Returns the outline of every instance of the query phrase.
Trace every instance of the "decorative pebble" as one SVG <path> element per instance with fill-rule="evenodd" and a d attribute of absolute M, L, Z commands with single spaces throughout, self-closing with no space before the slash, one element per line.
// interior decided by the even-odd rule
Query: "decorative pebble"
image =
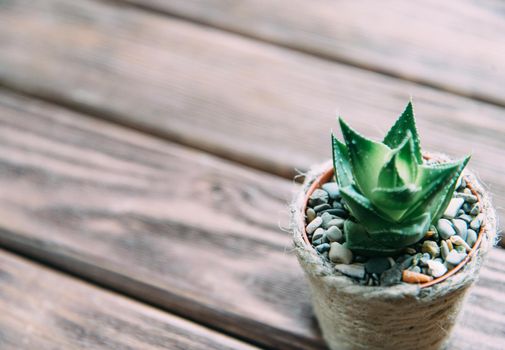
<path fill-rule="evenodd" d="M 336 226 L 331 226 L 326 232 L 325 236 L 329 241 L 330 242 L 338 242 L 342 240 L 343 236 L 342 231 Z"/>
<path fill-rule="evenodd" d="M 450 239 L 453 244 L 457 246 L 462 246 L 468 253 L 471 249 L 471 248 L 462 237 L 458 236 L 452 236 Z"/>
<path fill-rule="evenodd" d="M 461 253 L 467 253 L 467 249 L 463 246 L 455 246 L 455 250 Z"/>
<path fill-rule="evenodd" d="M 404 270 L 402 274 L 402 279 L 404 282 L 411 283 L 425 283 L 430 281 L 433 280 L 433 277 L 420 273 L 412 272 L 414 271 Z"/>
<path fill-rule="evenodd" d="M 382 273 L 380 279 L 381 285 L 387 286 L 394 285 L 400 283 L 400 282 L 402 278 L 402 270 L 400 266 L 396 265 L 391 268 L 387 270 Z"/>
<path fill-rule="evenodd" d="M 436 278 L 443 276 L 448 270 L 446 266 L 442 263 L 438 261 L 432 260 L 428 262 L 428 273 L 432 276 Z"/>
<path fill-rule="evenodd" d="M 324 229 L 320 228 L 317 228 L 314 233 L 312 237 L 312 240 L 315 241 L 319 240 L 324 237 L 323 236 L 325 232 Z"/>
<path fill-rule="evenodd" d="M 456 233 L 454 229 L 449 220 L 445 219 L 439 219 L 437 223 L 437 229 L 439 234 L 442 239 L 448 239 L 448 238 Z"/>
<path fill-rule="evenodd" d="M 463 199 L 463 201 L 468 203 L 471 204 L 475 203 L 479 200 L 478 199 L 475 195 L 473 195 L 470 190 L 470 193 L 463 193 L 459 192 L 455 194 L 455 197 L 458 198 Z"/>
<path fill-rule="evenodd" d="M 324 211 L 332 215 L 342 218 L 346 218 L 349 216 L 347 211 L 346 211 L 342 209 L 328 209 Z"/>
<path fill-rule="evenodd" d="M 477 240 L 478 235 L 477 234 L 474 230 L 470 229 L 469 228 L 468 233 L 466 240 L 467 244 L 472 248 Z"/>
<path fill-rule="evenodd" d="M 449 255 L 450 251 L 446 242 L 444 241 L 442 241 L 440 246 L 440 250 L 442 258 L 445 260 L 448 255 Z"/>
<path fill-rule="evenodd" d="M 475 231 L 478 232 L 480 229 L 481 224 L 481 220 L 479 216 L 472 220 L 472 222 L 470 224 L 470 228 Z"/>
<path fill-rule="evenodd" d="M 321 244 L 317 246 L 316 245 L 316 250 L 320 253 L 324 253 L 330 250 L 330 244 L 326 243 L 322 243 L 324 244 Z"/>
<path fill-rule="evenodd" d="M 323 229 L 333 218 L 334 217 L 330 214 L 325 212 L 321 214 L 322 224 Z"/>
<path fill-rule="evenodd" d="M 307 222 L 312 222 L 310 221 L 314 220 L 317 215 L 316 213 L 312 208 L 308 208 L 306 211 Z"/>
<path fill-rule="evenodd" d="M 321 217 L 317 217 L 309 223 L 306 228 L 306 230 L 307 234 L 311 234 L 318 228 L 319 228 L 322 223 L 322 219 Z"/>
<path fill-rule="evenodd" d="M 365 276 L 365 269 L 363 265 L 359 264 L 354 264 L 350 265 L 344 264 L 337 264 L 336 266 L 335 264 L 335 269 L 343 274 L 354 278 L 363 279 Z"/>
<path fill-rule="evenodd" d="M 464 213 L 469 213 L 471 209 L 471 204 L 466 202 L 465 202 L 463 206 L 462 205 L 462 209 L 466 212 Z"/>
<path fill-rule="evenodd" d="M 475 203 L 472 207 L 470 211 L 470 215 L 476 216 L 477 215 L 480 213 L 480 205 L 479 203 Z"/>
<path fill-rule="evenodd" d="M 309 198 L 309 205 L 313 207 L 319 205 L 324 204 L 328 202 L 328 198 L 329 196 L 327 192 L 321 189 L 316 189 L 311 195 Z"/>
<path fill-rule="evenodd" d="M 384 257 L 373 257 L 375 258 L 371 258 L 366 262 L 365 267 L 366 271 L 370 273 L 380 274 L 392 267 L 391 266 L 391 264 L 388 258 Z"/>
<path fill-rule="evenodd" d="M 463 198 L 452 198 L 448 206 L 443 215 L 444 217 L 451 218 L 451 219 L 457 216 L 457 213 L 462 206 L 465 201 Z"/>
<path fill-rule="evenodd" d="M 462 261 L 465 259 L 466 255 L 465 253 L 461 253 L 455 250 L 452 250 L 447 256 L 446 261 L 452 265 L 457 265 Z"/>
<path fill-rule="evenodd" d="M 344 208 L 342 204 L 336 200 L 335 200 L 332 205 L 332 208 L 335 209 L 339 209 L 344 210 Z"/>
<path fill-rule="evenodd" d="M 464 241 L 466 239 L 467 235 L 468 228 L 467 224 L 464 220 L 458 219 L 453 219 L 452 222 L 457 235 L 461 237 Z"/>
<path fill-rule="evenodd" d="M 418 266 L 413 266 L 409 268 L 410 271 L 418 273 L 421 273 L 421 268 Z"/>
<path fill-rule="evenodd" d="M 343 246 L 340 243 L 334 242 L 332 244 L 331 242 L 331 247 L 329 253 L 329 257 L 332 262 L 337 263 L 350 264 L 352 261 L 353 255 L 350 249 L 348 249 Z"/>
<path fill-rule="evenodd" d="M 316 213 L 323 212 L 321 211 L 329 209 L 332 207 L 329 204 L 325 203 L 326 204 L 321 204 L 316 206 L 313 208 Z"/>
<path fill-rule="evenodd" d="M 464 220 L 468 225 L 473 219 L 473 217 L 469 215 L 465 214 L 464 215 L 458 216 L 458 219 Z"/>
<path fill-rule="evenodd" d="M 453 250 L 453 245 L 450 239 L 449 239 L 445 240 L 445 241 L 448 247 L 449 251 Z"/>
<path fill-rule="evenodd" d="M 321 186 L 324 191 L 326 191 L 331 199 L 336 199 L 340 197 L 340 193 L 338 184 L 334 182 L 328 182 L 330 183 L 326 183 Z"/>
<path fill-rule="evenodd" d="M 435 241 L 427 240 L 423 242 L 422 251 L 424 253 L 429 253 L 430 256 L 434 258 L 438 257 L 440 254 L 440 249 L 438 245 Z"/>
<path fill-rule="evenodd" d="M 428 263 L 431 259 L 431 255 L 428 253 L 424 253 L 421 258 L 420 261 L 420 265 L 423 266 L 427 266 Z"/>
<path fill-rule="evenodd" d="M 329 221 L 325 226 L 323 222 L 323 227 L 327 229 L 333 226 L 335 226 L 341 229 L 343 228 L 345 220 L 340 218 L 336 218 Z"/>

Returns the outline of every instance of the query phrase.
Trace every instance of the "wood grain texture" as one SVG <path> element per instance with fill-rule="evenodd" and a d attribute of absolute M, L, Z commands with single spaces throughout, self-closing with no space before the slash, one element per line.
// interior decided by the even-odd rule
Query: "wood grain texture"
<path fill-rule="evenodd" d="M 505 82 L 505 70 L 502 65 L 505 58 L 505 47 L 501 35 L 505 30 L 505 4 L 498 0 L 475 1 L 471 0 L 452 0 L 448 1 L 424 0 L 413 3 L 400 0 L 381 2 L 370 0 L 361 1 L 345 0 L 280 0 L 276 1 L 260 0 L 231 1 L 227 0 L 118 0 L 144 8 L 166 13 L 201 23 L 341 62 L 395 76 L 499 104 L 505 104 L 502 87 Z"/>
<path fill-rule="evenodd" d="M 249 350 L 258 349 L 246 344 L 182 319 L 88 284 L 0 250 L 0 348 L 4 350 L 39 349 L 110 349 L 119 350 L 148 349 L 196 349 L 207 350 L 238 349 Z"/>
<path fill-rule="evenodd" d="M 279 349 L 320 349 L 322 344 L 312 313 L 305 281 L 291 249 L 290 234 L 280 230 L 278 225 L 285 226 L 288 200 L 295 185 L 286 180 L 231 164 L 217 158 L 43 103 L 3 93 L 0 99 L 0 244 L 159 307 L 250 341 L 263 347 Z M 483 274 L 454 341 L 455 348 L 478 344 L 481 349 L 496 349 L 497 340 L 504 340 L 505 304 L 500 292 L 505 286 L 505 251 L 496 249 L 491 254 L 491 261 Z"/>
<path fill-rule="evenodd" d="M 474 153 L 470 165 L 490 187 L 499 208 L 505 207 L 505 166 L 503 109 L 376 74 L 321 60 L 313 57 L 173 19 L 141 12 L 137 9 L 86 0 L 77 2 L 65 0 L 1 2 L 0 21 L 3 29 L 0 33 L 0 82 L 16 89 L 63 103 L 142 130 L 283 176 L 292 177 L 295 168 L 303 170 L 312 164 L 330 156 L 329 129 L 336 128 L 335 109 L 359 130 L 374 137 L 384 133 L 403 108 L 410 95 L 414 96 L 420 132 L 425 149 L 445 152 L 456 157 Z"/>

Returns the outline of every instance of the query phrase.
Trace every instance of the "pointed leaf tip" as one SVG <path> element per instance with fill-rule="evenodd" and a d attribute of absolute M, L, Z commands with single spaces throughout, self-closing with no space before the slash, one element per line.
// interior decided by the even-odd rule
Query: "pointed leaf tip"
<path fill-rule="evenodd" d="M 386 135 L 383 141 L 385 144 L 391 148 L 395 148 L 399 146 L 405 138 L 408 130 L 412 133 L 412 137 L 414 144 L 414 152 L 415 158 L 418 164 L 422 164 L 422 155 L 420 146 L 420 142 L 416 126 L 412 101 L 409 101 L 404 111 L 396 121 Z"/>

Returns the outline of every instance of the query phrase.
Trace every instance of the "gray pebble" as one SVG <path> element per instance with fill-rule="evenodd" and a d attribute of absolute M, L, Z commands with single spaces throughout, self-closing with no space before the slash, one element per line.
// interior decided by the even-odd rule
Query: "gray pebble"
<path fill-rule="evenodd" d="M 392 267 L 391 266 L 391 264 L 388 258 L 386 257 L 376 257 L 368 260 L 365 264 L 365 268 L 367 272 L 376 274 L 380 274 Z"/>
<path fill-rule="evenodd" d="M 321 237 L 322 239 L 325 231 L 321 228 L 317 228 L 314 233 L 312 237 L 313 242 L 321 239 Z"/>
<path fill-rule="evenodd" d="M 460 219 L 453 219 L 452 222 L 457 235 L 461 237 L 464 241 L 466 239 L 467 235 L 468 228 L 467 224 L 464 220 Z"/>
<path fill-rule="evenodd" d="M 410 271 L 418 273 L 421 273 L 421 268 L 418 266 L 413 266 L 409 268 Z"/>
<path fill-rule="evenodd" d="M 325 236 L 328 240 L 330 242 L 338 242 L 342 240 L 343 236 L 342 231 L 336 226 L 331 226 L 326 232 Z"/>
<path fill-rule="evenodd" d="M 431 260 L 431 255 L 428 253 L 424 253 L 421 258 L 420 261 L 420 265 L 423 266 L 428 266 L 428 262 Z"/>
<path fill-rule="evenodd" d="M 316 213 L 312 208 L 308 208 L 306 211 L 307 222 L 312 222 L 310 221 L 314 220 L 317 215 Z"/>
<path fill-rule="evenodd" d="M 475 203 L 472 207 L 470 211 L 470 215 L 476 216 L 477 215 L 480 213 L 480 205 L 479 203 Z"/>
<path fill-rule="evenodd" d="M 439 234 L 442 239 L 447 239 L 456 233 L 450 221 L 442 218 L 443 219 L 438 220 L 437 225 L 437 230 Z"/>
<path fill-rule="evenodd" d="M 449 218 L 453 219 L 452 218 L 456 217 L 459 210 L 462 206 L 464 202 L 464 198 L 452 198 L 450 202 L 443 215 L 443 216 Z"/>
<path fill-rule="evenodd" d="M 454 249 L 458 252 L 462 253 L 466 253 L 467 251 L 467 249 L 463 246 L 456 246 Z"/>
<path fill-rule="evenodd" d="M 481 224 L 481 220 L 479 216 L 472 220 L 472 222 L 470 224 L 470 228 L 475 231 L 478 232 L 480 230 Z"/>
<path fill-rule="evenodd" d="M 471 193 L 460 193 L 459 192 L 458 197 L 463 199 L 466 202 L 472 204 L 477 202 L 478 200 L 478 198 L 470 192 Z"/>
<path fill-rule="evenodd" d="M 324 211 L 332 215 L 342 218 L 347 218 L 349 215 L 347 211 L 342 209 L 328 209 Z"/>
<path fill-rule="evenodd" d="M 462 247 L 464 248 L 463 251 L 468 251 L 468 253 L 471 249 L 471 248 L 462 237 L 456 235 L 456 236 L 451 236 L 450 241 L 457 247 L 455 248 Z"/>
<path fill-rule="evenodd" d="M 309 234 L 315 233 L 313 232 L 322 225 L 322 219 L 321 217 L 317 217 L 309 223 L 306 228 L 306 232 Z"/>
<path fill-rule="evenodd" d="M 340 243 L 334 242 L 332 244 L 331 242 L 331 247 L 329 253 L 329 257 L 332 262 L 337 263 L 350 264 L 352 261 L 353 256 L 351 250 L 348 249 L 343 246 Z"/>
<path fill-rule="evenodd" d="M 462 253 L 457 251 L 458 250 L 454 250 L 450 251 L 445 260 L 452 265 L 457 265 L 466 258 L 466 253 Z"/>
<path fill-rule="evenodd" d="M 466 201 L 462 207 L 462 209 L 466 212 L 464 213 L 469 213 L 471 211 L 471 207 L 472 207 L 470 203 L 466 203 Z"/>
<path fill-rule="evenodd" d="M 316 213 L 323 212 L 321 211 L 329 209 L 332 207 L 329 204 L 325 203 L 326 204 L 321 204 L 314 207 L 313 208 Z"/>
<path fill-rule="evenodd" d="M 340 197 L 340 193 L 338 184 L 334 182 L 328 182 L 330 183 L 326 183 L 320 187 L 324 190 L 328 193 L 330 199 L 338 199 L 336 198 Z"/>
<path fill-rule="evenodd" d="M 309 198 L 309 205 L 313 207 L 319 205 L 324 204 L 328 202 L 328 197 L 329 197 L 327 192 L 321 189 L 317 189 L 316 188 Z"/>
<path fill-rule="evenodd" d="M 313 238 L 312 243 L 314 246 L 318 246 L 326 242 L 323 241 L 323 237 L 319 238 L 314 240 Z"/>
<path fill-rule="evenodd" d="M 316 250 L 320 253 L 324 253 L 330 250 L 330 244 L 326 243 L 322 243 L 324 244 L 321 244 L 317 246 L 316 245 Z"/>
<path fill-rule="evenodd" d="M 448 270 L 446 266 L 442 263 L 437 261 L 432 260 L 428 262 L 428 270 L 427 272 L 432 276 L 436 278 L 443 276 Z"/>
<path fill-rule="evenodd" d="M 325 227 L 333 218 L 334 217 L 330 214 L 325 212 L 321 215 L 322 223 L 322 227 L 325 228 Z"/>
<path fill-rule="evenodd" d="M 477 234 L 474 230 L 470 229 L 469 228 L 468 233 L 466 240 L 467 244 L 472 248 L 477 240 L 478 235 Z"/>
<path fill-rule="evenodd" d="M 333 219 L 330 221 L 329 221 L 325 226 L 323 222 L 323 227 L 327 229 L 333 226 L 335 226 L 341 229 L 343 228 L 345 220 L 340 218 L 335 218 L 337 219 Z"/>
<path fill-rule="evenodd" d="M 381 285 L 388 286 L 400 283 L 400 282 L 402 278 L 402 270 L 399 265 L 396 265 L 391 268 L 385 271 L 381 274 Z"/>
<path fill-rule="evenodd" d="M 457 218 L 463 220 L 467 223 L 470 223 L 473 219 L 473 217 L 469 215 L 465 214 L 463 215 L 461 215 Z"/>
<path fill-rule="evenodd" d="M 441 255 L 444 260 L 446 259 L 449 254 L 450 253 L 449 248 L 446 242 L 444 241 L 442 241 L 440 247 Z"/>
<path fill-rule="evenodd" d="M 364 279 L 365 275 L 365 269 L 363 265 L 359 264 L 354 264 L 350 265 L 344 264 L 337 264 L 336 266 L 335 264 L 335 269 L 343 274 L 353 278 Z"/>
<path fill-rule="evenodd" d="M 333 209 L 339 209 L 344 210 L 344 209 L 343 205 L 339 202 L 335 200 L 332 205 Z"/>

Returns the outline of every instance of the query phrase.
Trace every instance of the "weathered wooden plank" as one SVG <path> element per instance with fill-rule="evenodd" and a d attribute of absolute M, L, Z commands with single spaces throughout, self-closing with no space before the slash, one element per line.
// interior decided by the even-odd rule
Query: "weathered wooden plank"
<path fill-rule="evenodd" d="M 470 164 L 492 188 L 498 207 L 505 207 L 505 183 L 502 176 L 505 171 L 505 127 L 502 109 L 383 76 L 336 64 L 294 52 L 180 21 L 150 14 L 115 4 L 90 1 L 48 0 L 1 2 L 0 21 L 2 28 L 0 35 L 0 82 L 23 91 L 55 100 L 187 145 L 215 153 L 221 156 L 288 177 L 292 177 L 294 168 L 305 169 L 311 164 L 329 157 L 329 130 L 336 127 L 334 112 L 336 107 L 351 123 L 364 132 L 376 136 L 385 131 L 403 107 L 410 95 L 414 96 L 424 148 L 443 151 L 458 157 L 472 151 L 474 156 Z"/>
<path fill-rule="evenodd" d="M 164 308 L 210 326 L 272 348 L 317 348 L 320 344 L 303 280 L 302 272 L 290 250 L 289 234 L 282 232 L 278 226 L 287 216 L 287 201 L 293 184 L 287 180 L 240 168 L 202 153 L 198 153 L 134 132 L 32 101 L 1 95 L 0 100 L 0 230 L 0 244 Z"/>
<path fill-rule="evenodd" d="M 256 348 L 180 318 L 75 279 L 0 250 L 0 348 L 7 350 L 35 349 L 39 350 L 52 349 L 187 349 L 235 349 L 252 350 Z"/>
<path fill-rule="evenodd" d="M 136 132 L 42 103 L 4 93 L 0 95 L 0 228 L 0 244 L 181 315 L 266 347 L 280 349 L 316 349 L 322 346 L 308 299 L 307 288 L 295 257 L 290 252 L 290 234 L 282 232 L 278 226 L 285 226 L 288 199 L 294 186 L 291 182 L 263 173 L 242 168 L 206 154 L 194 151 Z M 500 338 L 505 312 L 505 304 L 499 293 L 505 286 L 505 251 L 494 250 L 491 262 L 475 292 L 476 302 L 470 308 L 456 342 L 460 344 L 474 344 L 483 336 L 482 349 L 493 349 L 492 340 Z"/>
<path fill-rule="evenodd" d="M 366 69 L 373 70 L 499 104 L 505 105 L 502 87 L 505 82 L 505 70 L 501 69 L 505 56 L 505 48 L 500 34 L 505 31 L 504 11 L 505 4 L 500 0 L 474 1 L 448 1 L 424 0 L 413 3 L 400 0 L 381 2 L 370 0 L 361 1 L 343 0 L 279 0 L 274 2 L 266 0 L 245 0 L 231 2 L 227 0 L 175 0 L 171 1 L 155 0 L 120 0 L 140 7 L 165 13 L 241 34 Z"/>

